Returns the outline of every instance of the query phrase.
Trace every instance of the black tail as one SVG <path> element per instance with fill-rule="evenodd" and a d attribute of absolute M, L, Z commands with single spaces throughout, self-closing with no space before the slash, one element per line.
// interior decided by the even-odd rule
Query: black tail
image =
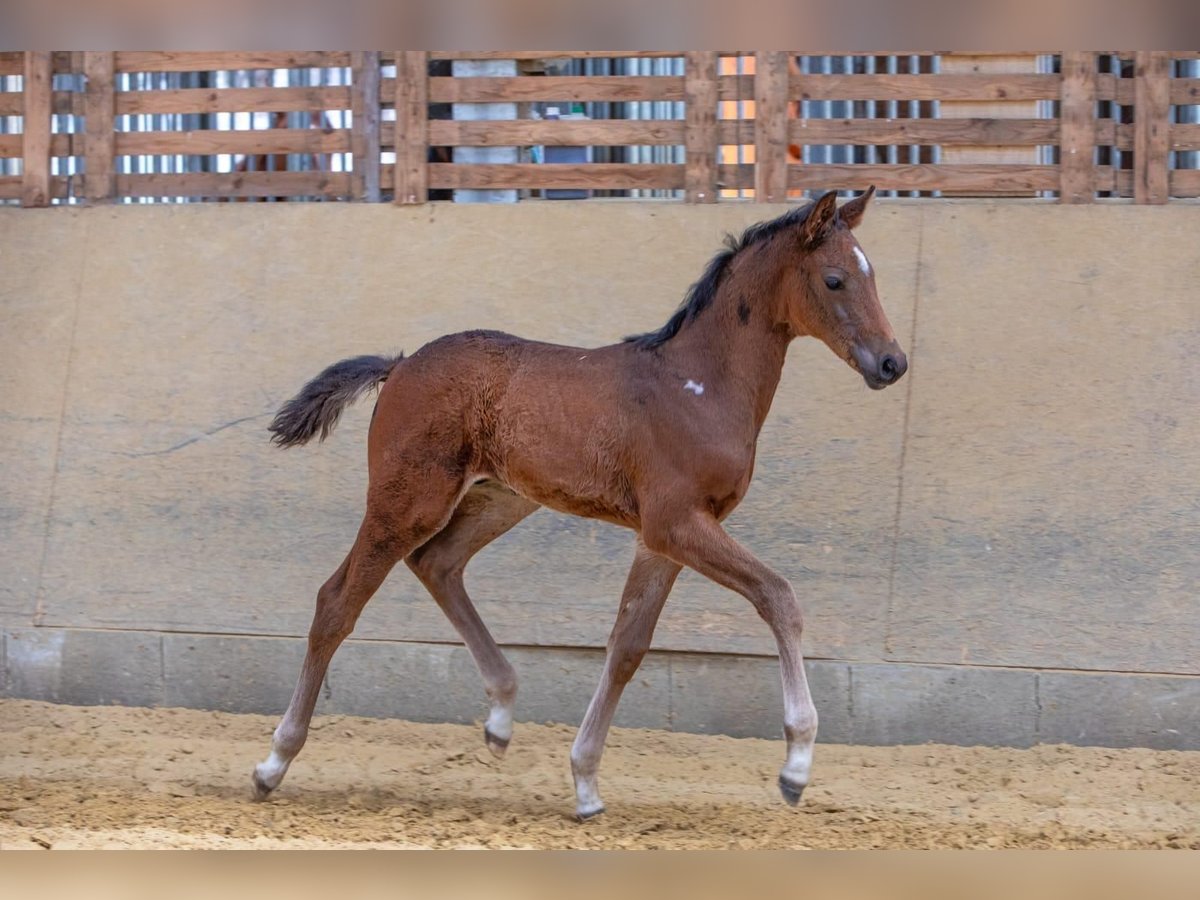
<path fill-rule="evenodd" d="M 402 354 L 396 357 L 362 356 L 343 360 L 330 366 L 310 382 L 280 409 L 268 429 L 273 434 L 272 441 L 282 447 L 298 446 L 306 443 L 319 433 L 322 442 L 334 428 L 344 407 L 358 399 L 361 395 L 384 381 L 395 364 L 403 358 Z"/>

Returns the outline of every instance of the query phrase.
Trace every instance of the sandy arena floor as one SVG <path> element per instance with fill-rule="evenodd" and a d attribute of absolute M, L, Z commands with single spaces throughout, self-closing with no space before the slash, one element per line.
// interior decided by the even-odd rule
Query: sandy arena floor
<path fill-rule="evenodd" d="M 600 780 L 609 812 L 581 826 L 573 820 L 568 754 L 573 728 L 520 724 L 504 762 L 490 758 L 479 728 L 333 716 L 318 719 L 302 754 L 272 801 L 251 802 L 249 772 L 267 749 L 275 718 L 171 709 L 80 708 L 0 700 L 0 847 L 513 847 L 517 848 L 1200 847 L 1200 753 L 1045 746 L 1025 751 L 932 745 L 892 748 L 820 745 L 813 784 L 799 809 L 786 807 L 774 786 L 784 747 L 780 742 L 614 729 Z"/>

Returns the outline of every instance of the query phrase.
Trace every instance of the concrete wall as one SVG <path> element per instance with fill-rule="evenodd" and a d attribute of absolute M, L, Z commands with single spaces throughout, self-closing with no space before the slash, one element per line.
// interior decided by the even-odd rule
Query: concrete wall
<path fill-rule="evenodd" d="M 352 410 L 328 444 L 284 453 L 268 445 L 264 428 L 275 408 L 328 363 L 352 354 L 414 348 L 437 335 L 471 327 L 499 328 L 539 339 L 595 346 L 662 323 L 728 231 L 782 210 L 763 206 L 591 202 L 488 207 L 303 204 L 0 210 L 0 693 L 51 700 L 281 710 L 292 688 L 317 587 L 346 553 L 361 514 L 369 401 Z M 797 342 L 761 443 L 757 480 L 729 529 L 792 579 L 808 610 L 807 648 L 825 741 L 1028 744 L 1048 741 L 1200 748 L 1200 241 L 1200 207 L 964 202 L 877 202 L 860 234 L 913 367 L 901 387 L 875 395 L 816 341 Z M 543 511 L 482 553 L 468 572 L 468 588 L 523 676 L 520 716 L 578 722 L 594 683 L 633 543 L 628 532 Z M 744 600 L 686 574 L 667 607 L 652 654 L 622 706 L 622 723 L 773 736 L 782 718 L 772 640 Z M 469 659 L 432 602 L 403 568 L 385 583 L 332 668 L 323 709 L 466 722 L 481 715 L 483 694 Z"/>

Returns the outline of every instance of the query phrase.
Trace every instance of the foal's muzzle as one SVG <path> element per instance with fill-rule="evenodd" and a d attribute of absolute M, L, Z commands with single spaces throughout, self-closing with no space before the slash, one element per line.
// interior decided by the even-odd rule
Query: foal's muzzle
<path fill-rule="evenodd" d="M 869 387 L 875 390 L 880 390 L 899 380 L 907 372 L 908 365 L 906 356 L 894 340 L 876 352 L 862 345 L 852 346 L 851 355 L 854 366 L 860 373 Z"/>

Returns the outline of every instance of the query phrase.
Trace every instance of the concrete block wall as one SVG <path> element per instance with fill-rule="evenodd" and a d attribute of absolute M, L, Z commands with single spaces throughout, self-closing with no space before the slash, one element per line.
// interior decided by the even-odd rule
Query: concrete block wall
<path fill-rule="evenodd" d="M 782 211 L 782 207 L 596 202 L 481 207 L 302 204 L 0 210 L 0 693 L 62 702 L 170 705 L 271 712 L 288 702 L 317 588 L 347 550 L 361 511 L 368 402 L 352 410 L 327 444 L 284 453 L 268 446 L 264 426 L 277 406 L 326 364 L 349 355 L 415 348 L 443 333 L 481 326 L 590 347 L 664 322 L 727 232 Z M 826 741 L 1031 744 L 1039 741 L 1200 748 L 1200 540 L 1200 387 L 1193 349 L 1200 344 L 1198 207 L 1060 206 L 1024 200 L 875 203 L 859 234 L 913 368 L 900 388 L 874 395 L 821 345 L 797 341 L 762 438 L 755 483 L 729 529 L 792 580 L 807 607 L 810 672 Z M 612 527 L 540 512 L 480 555 L 468 571 L 468 590 L 522 677 L 519 717 L 577 723 L 595 682 L 631 551 L 631 535 Z M 782 716 L 772 639 L 742 599 L 686 574 L 674 591 L 647 662 L 621 705 L 621 724 L 775 736 Z M 471 661 L 433 603 L 406 571 L 393 573 L 331 668 L 322 710 L 469 722 L 482 716 L 483 696 Z"/>

